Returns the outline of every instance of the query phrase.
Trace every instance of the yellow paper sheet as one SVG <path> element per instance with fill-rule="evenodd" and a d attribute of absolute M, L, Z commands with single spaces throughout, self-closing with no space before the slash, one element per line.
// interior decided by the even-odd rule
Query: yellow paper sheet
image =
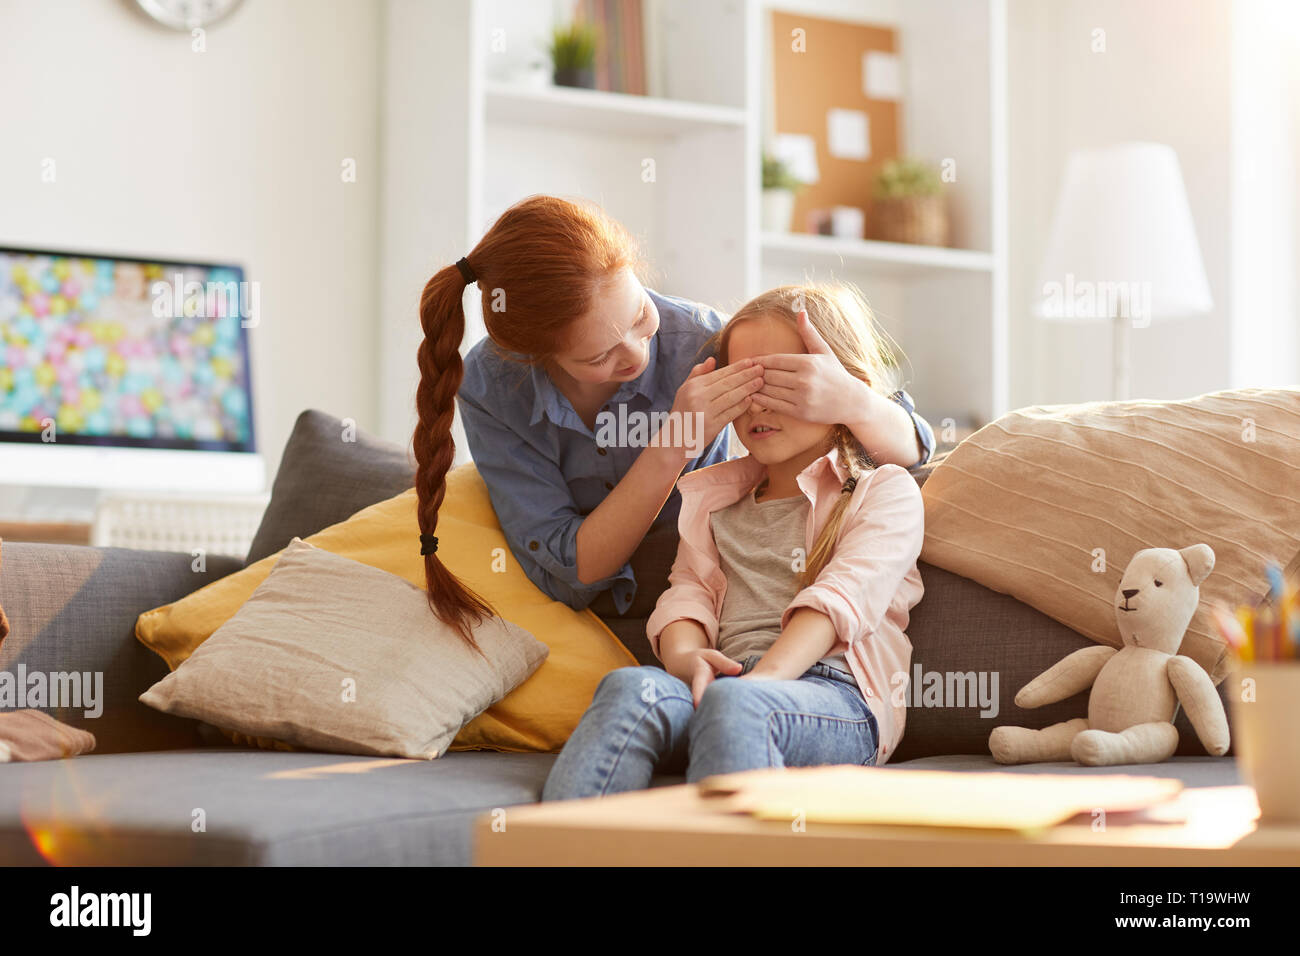
<path fill-rule="evenodd" d="M 960 772 L 845 766 L 780 768 L 708 777 L 700 785 L 703 794 L 723 797 L 728 809 L 766 819 L 789 821 L 795 817 L 810 822 L 959 827 L 1035 831 L 1061 823 L 1079 813 L 1133 811 L 1175 798 L 1184 787 L 1180 780 L 1115 774 L 1045 774 Z"/>

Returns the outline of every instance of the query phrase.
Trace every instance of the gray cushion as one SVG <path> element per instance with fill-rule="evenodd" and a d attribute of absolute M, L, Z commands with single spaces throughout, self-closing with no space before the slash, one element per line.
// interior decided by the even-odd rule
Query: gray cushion
<path fill-rule="evenodd" d="M 16 674 L 21 663 L 28 672 L 86 672 L 103 675 L 103 713 L 97 718 L 85 718 L 83 709 L 41 708 L 58 719 L 95 735 L 99 753 L 186 747 L 196 744 L 196 721 L 163 714 L 138 702 L 138 695 L 169 672 L 162 659 L 135 639 L 134 630 L 139 613 L 171 602 L 241 567 L 237 558 L 208 556 L 204 571 L 195 571 L 191 554 L 5 541 L 4 567 L 0 577 L 0 599 L 9 614 L 13 631 L 0 647 L 0 670 Z"/>
<path fill-rule="evenodd" d="M 282 550 L 294 536 L 305 538 L 346 519 L 362 509 L 395 496 L 414 486 L 415 461 L 401 445 L 346 428 L 342 421 L 321 411 L 310 410 L 300 413 L 284 451 L 273 485 L 271 498 L 245 560 L 249 564 Z"/>
<path fill-rule="evenodd" d="M 1027 710 L 1015 706 L 1013 698 L 1020 688 L 1068 654 L 1093 642 L 1053 619 L 1007 595 L 1000 594 L 966 578 L 921 562 L 919 566 L 925 587 L 923 599 L 913 610 L 907 632 L 913 646 L 913 676 L 918 665 L 925 671 L 998 675 L 998 702 L 996 717 L 980 717 L 980 707 L 913 707 L 911 692 L 904 737 L 891 762 L 942 754 L 988 754 L 988 737 L 995 726 L 1010 724 L 1035 728 L 1087 715 L 1088 691 L 1051 705 Z M 1180 733 L 1179 755 L 1202 755 L 1206 754 L 1181 707 L 1174 722 Z M 1226 710 L 1226 682 L 1218 688 Z"/>
<path fill-rule="evenodd" d="M 0 865 L 40 863 L 23 821 L 40 826 L 34 811 L 51 812 L 59 822 L 60 843 L 67 855 L 56 862 L 78 865 L 469 865 L 473 822 L 483 811 L 537 801 L 555 755 L 455 752 L 436 760 L 392 762 L 379 758 L 223 748 L 77 757 L 72 761 L 0 765 Z M 191 830 L 196 808 L 205 811 L 206 833 Z"/>

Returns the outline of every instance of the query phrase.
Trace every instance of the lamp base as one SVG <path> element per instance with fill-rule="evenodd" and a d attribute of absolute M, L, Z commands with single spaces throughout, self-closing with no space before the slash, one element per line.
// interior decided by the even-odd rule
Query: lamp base
<path fill-rule="evenodd" d="M 1113 328 L 1113 364 L 1112 395 L 1114 401 L 1127 401 L 1130 396 L 1130 323 L 1128 318 L 1116 310 L 1112 320 Z"/>

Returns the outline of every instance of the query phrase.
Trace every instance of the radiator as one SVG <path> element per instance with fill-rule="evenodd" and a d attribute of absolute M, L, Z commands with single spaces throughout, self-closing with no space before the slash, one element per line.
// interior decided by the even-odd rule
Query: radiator
<path fill-rule="evenodd" d="M 151 550 L 179 551 L 245 557 L 269 500 L 269 495 L 203 497 L 129 494 L 117 492 L 104 492 L 97 503 L 91 536 L 93 545 Z"/>

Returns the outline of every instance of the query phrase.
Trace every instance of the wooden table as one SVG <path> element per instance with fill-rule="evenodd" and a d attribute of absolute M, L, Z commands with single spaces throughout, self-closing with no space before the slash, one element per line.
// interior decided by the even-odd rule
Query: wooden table
<path fill-rule="evenodd" d="M 803 833 L 784 822 L 758 821 L 748 816 L 720 811 L 720 798 L 700 796 L 696 785 L 680 785 L 590 799 L 511 807 L 485 814 L 474 825 L 475 862 L 480 865 L 580 865 L 1003 866 L 1300 866 L 1300 825 L 1258 825 L 1254 790 L 1245 786 L 1191 788 L 1148 814 L 1111 814 L 1104 830 L 1093 829 L 1091 818 L 1079 817 L 1032 837 L 1013 832 L 929 827 L 875 826 L 809 823 Z"/>

